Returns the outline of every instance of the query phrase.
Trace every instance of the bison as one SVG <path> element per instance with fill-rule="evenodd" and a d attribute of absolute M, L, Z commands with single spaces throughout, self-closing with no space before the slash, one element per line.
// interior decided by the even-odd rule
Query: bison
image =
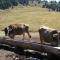
<path fill-rule="evenodd" d="M 45 26 L 41 26 L 43 27 L 40 27 L 38 31 L 39 33 L 41 43 L 43 43 L 43 41 L 48 42 L 46 43 L 51 43 L 53 45 L 57 46 L 58 44 L 58 39 L 59 41 L 58 37 L 59 35 L 57 30 L 55 29 L 50 28 Z"/>
<path fill-rule="evenodd" d="M 29 32 L 29 25 L 28 24 L 24 24 L 20 23 L 22 24 L 12 24 L 4 28 L 5 36 L 9 36 L 10 38 L 14 38 L 15 35 L 23 35 L 23 39 L 24 41 L 25 33 L 27 33 L 30 39 L 31 37 L 31 36 Z"/>

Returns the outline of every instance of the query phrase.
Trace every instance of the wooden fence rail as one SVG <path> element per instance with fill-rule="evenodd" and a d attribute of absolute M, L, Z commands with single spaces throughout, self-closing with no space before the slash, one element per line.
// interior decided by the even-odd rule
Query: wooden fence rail
<path fill-rule="evenodd" d="M 21 48 L 25 50 L 26 49 L 32 50 L 40 52 L 45 52 L 56 56 L 60 58 L 60 49 L 57 49 L 60 47 L 54 47 L 42 44 L 36 43 L 34 41 L 34 43 L 26 41 L 16 41 L 9 39 L 11 40 L 3 38 L 1 39 L 0 40 L 0 45 L 4 45 L 9 46 L 13 48 L 13 47 L 17 47 Z"/>

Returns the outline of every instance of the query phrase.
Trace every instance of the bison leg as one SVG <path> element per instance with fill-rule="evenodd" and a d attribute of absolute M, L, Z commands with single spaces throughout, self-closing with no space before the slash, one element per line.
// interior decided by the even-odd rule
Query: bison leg
<path fill-rule="evenodd" d="M 23 33 L 23 39 L 22 40 L 26 39 L 25 38 L 25 33 Z"/>
<path fill-rule="evenodd" d="M 27 32 L 29 38 L 31 38 L 31 36 L 29 32 Z"/>
<path fill-rule="evenodd" d="M 43 42 L 43 37 L 40 36 L 41 45 Z"/>
<path fill-rule="evenodd" d="M 8 36 L 11 38 L 14 39 L 14 34 L 12 34 Z"/>
<path fill-rule="evenodd" d="M 40 41 L 41 45 L 43 42 L 43 37 L 39 32 Z"/>
<path fill-rule="evenodd" d="M 25 31 L 28 35 L 29 38 L 31 38 L 31 36 L 29 32 L 29 27 L 27 26 L 25 26 Z"/>

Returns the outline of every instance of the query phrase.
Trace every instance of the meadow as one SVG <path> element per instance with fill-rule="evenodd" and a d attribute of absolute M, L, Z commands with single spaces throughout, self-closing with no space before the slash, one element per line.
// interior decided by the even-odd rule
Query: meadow
<path fill-rule="evenodd" d="M 46 8 L 36 7 L 32 6 L 34 7 L 26 6 L 28 7 L 20 6 L 16 6 L 18 7 L 14 7 L 13 9 L 9 8 L 11 9 L 1 10 L 0 11 L 0 30 L 7 26 L 11 24 L 15 24 L 18 23 L 16 24 L 22 23 L 26 23 L 30 25 L 30 31 L 34 31 L 32 32 L 38 31 L 39 27 L 42 25 L 48 26 L 55 29 L 60 30 L 60 12 L 56 12 L 52 11 L 49 12 Z"/>

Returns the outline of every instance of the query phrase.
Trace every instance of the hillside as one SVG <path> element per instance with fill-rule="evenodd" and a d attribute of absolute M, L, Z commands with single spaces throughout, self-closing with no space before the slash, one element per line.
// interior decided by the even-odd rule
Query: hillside
<path fill-rule="evenodd" d="M 22 23 L 28 23 L 30 26 L 30 30 L 33 31 L 37 31 L 38 29 L 41 25 L 45 25 L 50 27 L 55 28 L 59 30 L 60 30 L 60 12 L 52 12 L 54 11 L 50 12 L 47 10 L 47 9 L 39 7 L 33 7 L 27 6 L 29 7 L 24 7 L 16 6 L 18 7 L 14 7 L 14 9 L 0 10 L 0 27 L 1 29 L 4 28 L 4 27 L 10 25 L 8 24 Z"/>

